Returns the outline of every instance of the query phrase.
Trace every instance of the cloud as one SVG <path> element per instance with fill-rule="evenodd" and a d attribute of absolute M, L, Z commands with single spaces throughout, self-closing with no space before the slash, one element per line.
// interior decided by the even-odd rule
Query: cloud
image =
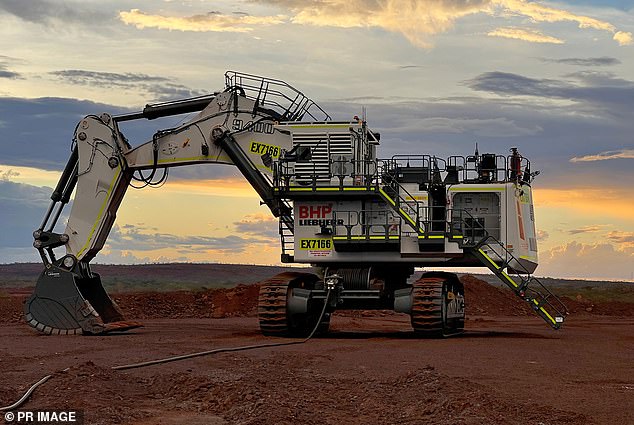
<path fill-rule="evenodd" d="M 98 22 L 102 22 L 106 19 L 110 19 L 111 16 L 100 10 L 87 8 L 84 2 L 33 0 L 25 1 L 21 0 L 2 0 L 0 3 L 0 13 L 12 15 L 25 21 L 40 24 L 56 24 L 62 22 L 82 22 L 87 23 Z"/>
<path fill-rule="evenodd" d="M 74 84 L 88 85 L 93 84 L 104 84 L 108 87 L 118 86 L 123 87 L 129 84 L 151 82 L 159 82 L 170 81 L 165 77 L 152 76 L 144 74 L 122 73 L 101 72 L 82 70 L 62 70 L 50 72 L 49 74 L 60 77 Z"/>
<path fill-rule="evenodd" d="M 553 248 L 540 255 L 540 265 L 536 273 L 541 276 L 596 278 L 621 280 L 619 279 L 630 279 L 634 270 L 634 252 L 617 248 L 610 243 L 586 244 L 572 242 Z"/>
<path fill-rule="evenodd" d="M 130 225 L 125 228 L 114 226 L 108 239 L 108 245 L 109 249 L 120 249 L 132 251 L 152 251 L 164 248 L 169 248 L 174 249 L 179 248 L 207 250 L 215 250 L 223 252 L 243 252 L 247 246 L 264 242 L 260 239 L 256 238 L 244 238 L 239 236 L 233 235 L 222 237 L 196 236 L 187 236 L 164 233 L 145 233 L 148 231 L 142 227 L 134 226 Z"/>
<path fill-rule="evenodd" d="M 353 28 L 381 28 L 391 32 L 400 33 L 412 44 L 421 47 L 431 47 L 429 36 L 445 32 L 452 28 L 456 20 L 472 14 L 491 12 L 491 3 L 487 1 L 410 1 L 404 2 L 393 0 L 382 2 L 365 0 L 304 1 L 286 2 L 295 13 L 291 19 L 292 23 L 326 27 Z"/>
<path fill-rule="evenodd" d="M 458 133 L 458 134 L 471 133 L 478 136 L 487 137 L 507 137 L 533 135 L 537 134 L 543 130 L 540 126 L 523 127 L 519 125 L 511 119 L 501 117 L 488 119 L 462 118 L 431 117 L 418 120 L 411 126 L 406 126 L 402 127 L 403 130 L 414 131 L 418 130 L 429 132 Z"/>
<path fill-rule="evenodd" d="M 133 252 L 154 251 L 164 249 L 175 249 L 182 253 L 188 253 L 204 251 L 211 251 L 225 254 L 232 253 L 243 253 L 250 249 L 259 249 L 253 247 L 274 245 L 278 243 L 277 219 L 265 214 L 258 213 L 244 216 L 241 220 L 233 223 L 235 227 L 234 234 L 226 236 L 208 236 L 178 235 L 157 232 L 156 229 L 149 229 L 141 225 L 128 224 L 121 226 L 115 225 L 108 238 L 107 250 L 123 250 Z"/>
<path fill-rule="evenodd" d="M 587 155 L 579 157 L 574 157 L 570 159 L 570 162 L 585 162 L 602 161 L 616 159 L 634 159 L 634 149 L 620 149 L 622 150 L 607 151 L 592 155 Z"/>
<path fill-rule="evenodd" d="M 126 250 L 116 250 L 105 248 L 101 250 L 92 262 L 96 264 L 124 264 L 128 265 L 137 264 L 146 264 L 152 262 L 152 261 L 148 256 L 138 257 L 131 252 Z M 185 263 L 188 259 L 183 259 Z"/>
<path fill-rule="evenodd" d="M 11 169 L 9 169 L 5 171 L 0 170 L 0 181 L 2 181 L 6 182 L 11 181 L 12 178 L 17 177 L 21 174 L 20 173 Z"/>
<path fill-rule="evenodd" d="M 119 12 L 119 19 L 126 24 L 133 25 L 140 29 L 147 28 L 188 31 L 233 32 L 249 32 L 259 27 L 292 23 L 319 27 L 354 28 L 379 28 L 390 32 L 402 34 L 413 45 L 426 48 L 431 47 L 431 36 L 451 30 L 459 19 L 472 15 L 481 14 L 507 19 L 515 17 L 527 18 L 536 23 L 576 22 L 581 29 L 593 29 L 615 33 L 615 38 L 620 44 L 625 38 L 612 24 L 588 16 L 580 15 L 561 9 L 523 0 L 388 0 L 384 1 L 368 0 L 252 0 L 253 2 L 286 10 L 288 14 L 265 16 L 237 15 L 214 12 L 183 17 L 152 14 L 136 9 Z M 524 30 L 524 34 L 516 32 L 513 38 L 520 38 L 529 41 L 559 43 L 557 38 L 542 35 L 536 30 Z M 510 31 L 499 32 L 499 36 L 512 36 Z"/>
<path fill-rule="evenodd" d="M 533 192 L 535 205 L 539 208 L 548 208 L 556 214 L 569 215 L 576 217 L 583 217 L 586 221 L 612 219 L 631 221 L 634 208 L 634 198 L 630 195 L 631 190 L 628 179 L 624 180 L 624 184 L 620 187 L 616 185 L 614 180 L 604 186 L 592 187 L 579 185 L 579 182 L 590 182 L 586 175 L 580 175 L 576 173 L 569 173 L 573 179 L 573 183 L 566 184 L 564 188 L 558 189 L 536 186 Z M 631 178 L 631 172 L 625 167 L 624 174 Z"/>
<path fill-rule="evenodd" d="M 0 248 L 22 248 L 31 247 L 33 242 L 32 232 L 39 226 L 50 202 L 51 188 L 34 186 L 21 183 L 16 183 L 8 180 L 12 177 L 11 170 L 3 172 L 3 177 L 0 181 L 0 236 Z"/>
<path fill-rule="evenodd" d="M 283 15 L 273 16 L 253 16 L 245 14 L 233 14 L 227 15 L 216 12 L 212 12 L 202 15 L 196 15 L 185 17 L 175 17 L 151 14 L 143 12 L 138 9 L 132 9 L 127 12 L 125 11 L 119 12 L 119 17 L 124 24 L 133 25 L 138 29 L 151 28 L 185 31 L 202 32 L 236 32 L 241 33 L 253 31 L 255 26 L 264 26 L 277 25 L 285 22 L 287 18 Z"/>
<path fill-rule="evenodd" d="M 16 63 L 21 61 L 17 59 L 2 55 L 0 55 L 0 78 L 11 79 L 21 79 L 23 78 L 21 74 L 8 69 L 9 64 Z"/>
<path fill-rule="evenodd" d="M 563 58 L 559 59 L 547 58 L 540 58 L 544 62 L 557 63 L 569 65 L 580 66 L 594 67 L 599 66 L 611 66 L 621 64 L 621 60 L 611 57 L 605 57 L 587 58 Z"/>
<path fill-rule="evenodd" d="M 268 214 L 257 213 L 244 216 L 240 221 L 234 223 L 236 230 L 240 233 L 246 234 L 263 238 L 270 240 L 272 242 L 277 242 L 279 236 L 278 223 L 278 219 Z"/>
<path fill-rule="evenodd" d="M 28 166 L 48 170 L 60 170 L 67 161 L 70 154 L 70 146 L 73 130 L 80 119 L 87 114 L 107 112 L 116 114 L 131 111 L 126 109 L 109 105 L 74 99 L 50 98 L 25 99 L 9 97 L 0 97 L 0 116 L 5 123 L 0 128 L 0 138 L 3 150 L 1 162 L 6 165 Z M 147 131 L 151 135 L 153 131 Z"/>
<path fill-rule="evenodd" d="M 537 232 L 537 239 L 541 242 L 543 242 L 549 239 L 549 235 L 550 236 L 548 232 L 544 230 L 538 229 Z"/>
<path fill-rule="evenodd" d="M 614 114 L 632 115 L 634 103 L 634 82 L 616 78 L 611 73 L 581 72 L 568 75 L 571 80 L 540 79 L 532 78 L 516 74 L 496 71 L 484 73 L 464 83 L 475 90 L 493 93 L 503 96 L 533 96 L 548 99 L 559 99 L 611 107 L 609 113 Z"/>
<path fill-rule="evenodd" d="M 633 44 L 633 40 L 632 33 L 630 32 L 617 31 L 614 35 L 613 38 L 616 42 L 617 41 L 620 46 L 625 46 Z"/>
<path fill-rule="evenodd" d="M 466 81 L 467 85 L 474 90 L 490 92 L 503 95 L 524 95 L 546 97 L 562 97 L 562 91 L 570 86 L 563 82 L 555 80 L 545 79 L 535 79 L 516 74 L 495 71 L 481 74 L 473 79 Z"/>
<path fill-rule="evenodd" d="M 582 227 L 574 229 L 569 230 L 568 233 L 573 235 L 589 233 L 595 233 L 603 230 L 606 226 L 607 225 L 587 225 Z"/>
<path fill-rule="evenodd" d="M 50 71 L 49 74 L 67 83 L 75 85 L 96 86 L 103 88 L 129 89 L 151 94 L 158 101 L 172 100 L 182 98 L 193 97 L 208 94 L 205 91 L 192 89 L 180 84 L 173 83 L 170 78 L 154 76 L 144 74 L 104 72 L 84 70 L 71 70 Z"/>
<path fill-rule="evenodd" d="M 621 245 L 622 249 L 634 250 L 634 232 L 611 231 L 607 234 L 607 238 L 612 242 Z"/>
<path fill-rule="evenodd" d="M 564 41 L 556 37 L 545 35 L 536 30 L 516 28 L 498 28 L 487 33 L 488 36 L 507 38 L 537 43 L 563 44 Z"/>
<path fill-rule="evenodd" d="M 492 3 L 501 6 L 504 10 L 504 12 L 511 13 L 530 18 L 536 22 L 545 22 L 549 23 L 562 22 L 574 22 L 578 24 L 579 28 L 589 28 L 613 32 L 615 31 L 615 27 L 610 23 L 586 16 L 580 15 L 561 9 L 551 7 L 535 2 L 523 0 L 492 0 Z"/>
<path fill-rule="evenodd" d="M 20 74 L 16 72 L 10 71 L 8 71 L 4 65 L 0 65 L 0 78 L 13 79 L 18 79 L 22 78 Z"/>

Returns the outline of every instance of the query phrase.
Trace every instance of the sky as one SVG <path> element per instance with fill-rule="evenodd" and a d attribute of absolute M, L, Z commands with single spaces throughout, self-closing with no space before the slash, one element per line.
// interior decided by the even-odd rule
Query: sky
<path fill-rule="evenodd" d="M 285 80 L 316 101 L 336 119 L 347 120 L 367 109 L 368 126 L 382 134 L 381 158 L 396 154 L 469 155 L 477 141 L 480 152 L 506 152 L 515 145 L 541 173 L 533 184 L 541 263 L 536 274 L 542 276 L 629 280 L 634 278 L 634 43 L 634 1 L 420 0 L 357 0 L 107 1 L 0 0 L 0 263 L 39 261 L 30 236 L 45 213 L 51 191 L 68 157 L 73 129 L 80 118 L 91 113 L 135 111 L 149 103 L 200 95 L 224 89 L 224 71 L 235 70 Z M 180 261 L 273 264 L 280 262 L 277 224 L 242 177 L 231 166 L 211 165 L 174 169 L 167 184 L 160 189 L 128 190 L 106 247 L 93 261 L 104 263 L 130 263 Z M 178 118 L 125 125 L 121 128 L 133 145 L 146 142 L 157 129 L 176 125 Z"/>

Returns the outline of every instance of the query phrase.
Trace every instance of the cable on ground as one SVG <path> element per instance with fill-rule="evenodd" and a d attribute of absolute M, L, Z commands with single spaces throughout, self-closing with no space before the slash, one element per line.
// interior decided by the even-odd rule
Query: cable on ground
<path fill-rule="evenodd" d="M 313 337 L 320 325 L 327 308 L 331 293 L 330 288 L 326 295 L 323 308 L 315 325 L 311 332 L 306 338 L 299 340 L 242 346 L 221 348 L 175 356 L 138 363 L 116 366 L 110 368 L 113 370 L 126 370 L 145 367 L 199 357 L 226 352 L 235 352 L 263 348 L 288 346 L 301 344 L 305 343 Z M 11 411 L 23 405 L 37 387 L 48 381 L 54 374 L 49 374 L 41 379 L 30 387 L 18 401 L 8 406 L 0 407 L 0 411 Z M 67 367 L 64 372 L 70 370 Z"/>

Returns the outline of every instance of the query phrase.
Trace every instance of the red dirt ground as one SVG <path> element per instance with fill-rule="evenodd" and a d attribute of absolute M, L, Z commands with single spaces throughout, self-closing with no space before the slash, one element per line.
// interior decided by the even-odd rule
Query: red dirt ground
<path fill-rule="evenodd" d="M 37 335 L 19 320 L 25 293 L 12 292 L 0 302 L 0 406 L 10 404 L 41 376 L 70 367 L 67 372 L 56 372 L 52 379 L 37 389 L 22 409 L 84 409 L 89 424 L 376 424 L 632 424 L 634 392 L 634 333 L 634 305 L 625 303 L 593 303 L 586 300 L 565 300 L 572 313 L 562 331 L 552 331 L 509 291 L 494 287 L 471 276 L 464 276 L 468 319 L 464 336 L 438 340 L 414 339 L 407 316 L 386 312 L 334 316 L 329 335 L 298 345 L 221 354 L 129 371 L 112 371 L 111 366 L 197 351 L 277 341 L 259 334 L 255 315 L 258 287 L 252 285 L 214 291 L 120 294 L 114 297 L 130 319 L 142 319 L 147 327 L 126 334 L 94 337 Z"/>

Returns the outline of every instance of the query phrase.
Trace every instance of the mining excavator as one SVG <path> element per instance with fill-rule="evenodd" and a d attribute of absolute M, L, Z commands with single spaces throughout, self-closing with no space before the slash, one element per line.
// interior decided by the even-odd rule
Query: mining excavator
<path fill-rule="evenodd" d="M 34 245 L 45 264 L 32 296 L 24 303 L 25 320 L 43 334 L 99 334 L 136 328 L 141 324 L 127 320 L 103 287 L 99 275 L 91 270 L 90 262 L 103 247 L 129 185 L 136 188 L 165 182 L 168 168 L 196 164 L 232 164 L 240 171 L 279 222 L 282 262 L 311 264 L 317 273 L 289 272 L 276 275 L 261 284 L 258 309 L 259 325 L 263 335 L 306 336 L 314 329 L 326 332 L 332 312 L 339 309 L 387 309 L 409 314 L 414 332 L 424 336 L 447 336 L 463 333 L 465 317 L 465 294 L 463 285 L 454 272 L 427 271 L 417 280 L 410 279 L 416 267 L 486 267 L 556 330 L 562 325 L 567 308 L 532 274 L 538 265 L 537 245 L 531 183 L 535 175 L 529 160 L 513 147 L 507 155 L 488 153 L 442 158 L 425 153 L 378 158 L 380 134 L 369 129 L 364 117 L 335 122 L 320 106 L 284 81 L 231 71 L 225 74 L 226 88 L 210 95 L 146 106 L 142 111 L 117 115 L 89 115 L 79 121 L 73 135 L 72 154 L 51 197 L 51 203 L 39 228 L 34 233 Z M 182 125 L 156 131 L 150 141 L 133 147 L 119 129 L 120 122 L 189 114 Z M 74 199 L 65 230 L 61 234 L 54 229 L 74 191 Z M 65 253 L 56 255 L 55 249 L 64 247 Z"/>

